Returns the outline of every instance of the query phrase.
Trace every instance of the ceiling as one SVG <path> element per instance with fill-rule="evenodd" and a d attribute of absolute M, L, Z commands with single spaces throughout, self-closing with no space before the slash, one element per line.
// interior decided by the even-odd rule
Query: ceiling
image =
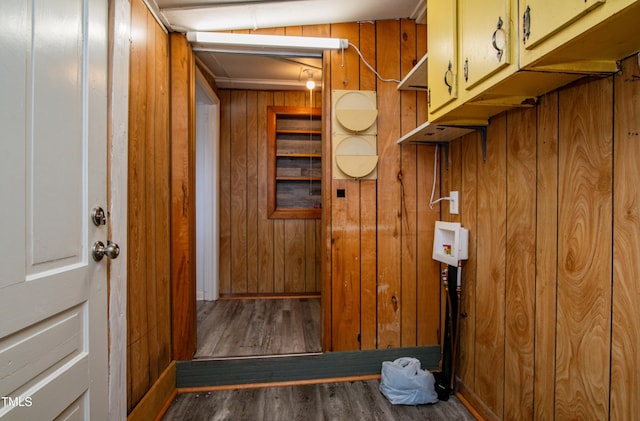
<path fill-rule="evenodd" d="M 168 29 L 175 32 L 204 31 L 253 30 L 292 26 L 356 22 L 406 18 L 411 18 L 423 23 L 426 15 L 426 0 L 146 0 L 150 8 Z M 215 78 L 218 87 L 231 89 L 294 90 L 306 89 L 305 84 L 311 75 L 319 88 L 321 79 L 321 59 L 308 57 L 253 55 L 197 51 L 196 58 L 209 69 Z"/>

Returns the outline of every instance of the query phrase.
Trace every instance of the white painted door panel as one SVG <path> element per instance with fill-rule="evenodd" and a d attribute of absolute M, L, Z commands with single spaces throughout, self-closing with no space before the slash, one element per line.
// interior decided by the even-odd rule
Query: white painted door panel
<path fill-rule="evenodd" d="M 0 419 L 86 419 L 99 420 L 107 418 L 107 296 L 106 259 L 97 264 L 90 256 L 91 246 L 95 241 L 107 239 L 107 226 L 93 226 L 89 218 L 91 209 L 98 205 L 106 209 L 106 153 L 107 0 L 2 0 L 0 17 L 0 136 L 0 233 Z"/>

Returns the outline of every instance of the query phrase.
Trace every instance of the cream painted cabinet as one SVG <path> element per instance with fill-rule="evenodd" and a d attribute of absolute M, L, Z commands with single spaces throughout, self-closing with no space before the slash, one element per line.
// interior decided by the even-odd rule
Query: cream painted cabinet
<path fill-rule="evenodd" d="M 640 47 L 640 38 L 637 31 L 640 23 L 640 0 L 574 0 L 568 1 L 546 0 L 519 0 L 520 48 L 520 66 L 525 69 L 552 72 L 569 72 L 587 74 L 612 73 L 618 70 L 617 61 L 637 51 Z"/>
<path fill-rule="evenodd" d="M 573 0 L 569 1 L 547 0 L 521 0 L 520 2 L 522 13 L 522 43 L 526 50 L 533 48 L 542 41 L 573 22 L 594 8 L 603 4 L 606 0 Z"/>
<path fill-rule="evenodd" d="M 458 0 L 430 2 L 427 25 L 428 37 L 428 84 L 430 92 L 430 101 L 429 118 L 430 122 L 471 126 L 479 126 L 486 125 L 489 117 L 524 101 L 514 90 L 486 93 L 517 71 L 517 34 L 511 10 L 517 8 L 517 0 Z"/>
<path fill-rule="evenodd" d="M 430 1 L 427 19 L 428 58 L 429 122 L 433 124 L 476 126 L 487 124 L 489 118 L 511 108 L 534 106 L 538 97 L 586 75 L 612 74 L 618 70 L 618 61 L 640 50 L 638 27 L 640 23 L 640 0 L 441 0 Z"/>
<path fill-rule="evenodd" d="M 461 0 L 460 15 L 460 29 L 459 33 L 461 48 L 462 83 L 466 90 L 470 90 L 490 76 L 509 65 L 511 61 L 512 26 L 509 0 L 487 0 L 483 1 L 471 0 Z"/>
<path fill-rule="evenodd" d="M 428 71 L 429 109 L 430 115 L 456 99 L 458 94 L 457 75 L 458 71 L 457 52 L 457 0 L 441 0 L 429 2 L 429 12 L 427 16 L 428 40 L 428 50 L 429 54 L 427 67 Z"/>

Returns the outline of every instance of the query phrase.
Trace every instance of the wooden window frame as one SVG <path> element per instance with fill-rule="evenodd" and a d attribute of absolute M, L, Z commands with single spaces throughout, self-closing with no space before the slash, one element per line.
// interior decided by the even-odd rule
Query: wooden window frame
<path fill-rule="evenodd" d="M 276 124 L 278 116 L 290 116 L 294 117 L 303 116 L 322 117 L 321 108 L 298 107 L 280 106 L 268 106 L 267 113 L 267 130 L 268 134 L 267 153 L 268 157 L 267 164 L 268 183 L 267 200 L 267 210 L 268 218 L 273 219 L 321 219 L 322 208 L 283 208 L 277 207 L 277 200 L 276 196 L 278 179 L 276 175 L 277 169 L 277 135 Z M 321 155 L 320 159 L 324 159 Z"/>

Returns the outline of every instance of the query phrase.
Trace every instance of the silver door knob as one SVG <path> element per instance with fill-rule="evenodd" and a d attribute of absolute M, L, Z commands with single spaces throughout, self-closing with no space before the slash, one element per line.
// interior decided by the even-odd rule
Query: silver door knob
<path fill-rule="evenodd" d="M 92 256 L 95 261 L 100 261 L 105 256 L 111 259 L 114 259 L 118 257 L 120 252 L 120 249 L 117 243 L 111 242 L 109 240 L 106 247 L 101 241 L 96 241 L 92 248 Z"/>

